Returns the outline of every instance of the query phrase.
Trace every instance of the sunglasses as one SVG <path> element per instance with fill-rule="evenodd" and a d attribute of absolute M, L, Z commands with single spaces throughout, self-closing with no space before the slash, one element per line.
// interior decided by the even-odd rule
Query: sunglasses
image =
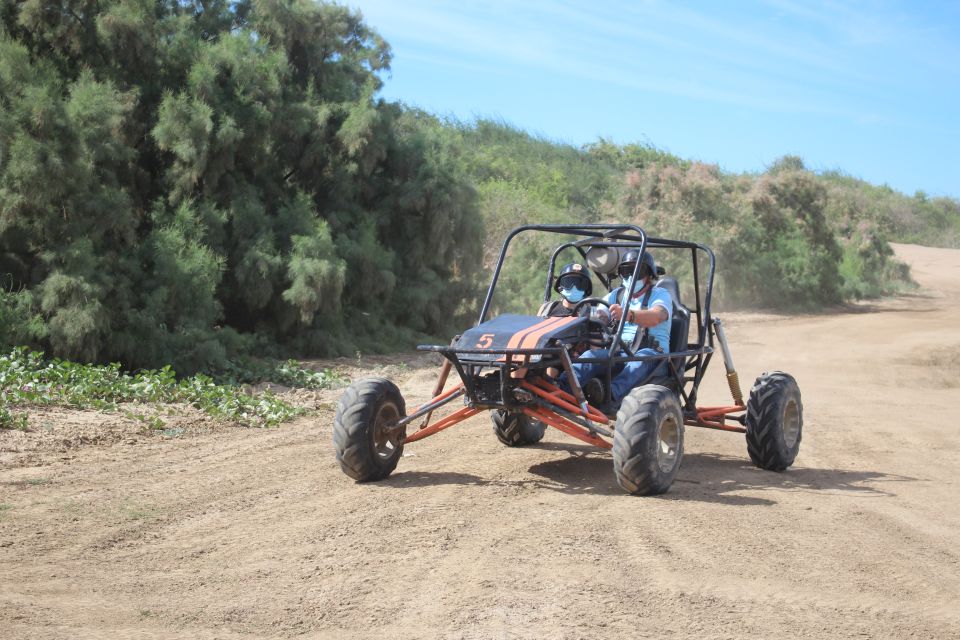
<path fill-rule="evenodd" d="M 618 271 L 618 275 L 622 278 L 628 278 L 632 276 L 635 268 L 635 263 L 628 263 L 619 266 Z"/>

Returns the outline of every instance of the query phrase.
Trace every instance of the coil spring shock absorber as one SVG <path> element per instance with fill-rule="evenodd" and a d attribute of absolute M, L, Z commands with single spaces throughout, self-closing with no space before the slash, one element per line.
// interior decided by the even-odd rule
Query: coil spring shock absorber
<path fill-rule="evenodd" d="M 713 318 L 714 330 L 721 349 L 726 370 L 726 374 L 728 385 L 734 401 L 737 406 L 744 406 L 738 375 L 735 369 L 720 318 Z"/>

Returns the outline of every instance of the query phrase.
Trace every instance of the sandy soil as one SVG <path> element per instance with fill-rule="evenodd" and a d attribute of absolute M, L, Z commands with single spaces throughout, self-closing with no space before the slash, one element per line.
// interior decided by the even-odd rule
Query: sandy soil
<path fill-rule="evenodd" d="M 763 370 L 779 368 L 795 374 L 804 396 L 804 441 L 795 467 L 779 475 L 751 467 L 742 435 L 688 428 L 682 469 L 670 493 L 658 498 L 627 497 L 616 485 L 609 456 L 551 430 L 540 446 L 512 450 L 498 444 L 484 415 L 409 447 L 392 478 L 377 484 L 355 484 L 340 472 L 332 455 L 331 428 L 334 391 L 298 397 L 319 410 L 314 416 L 270 430 L 249 430 L 187 420 L 182 410 L 169 430 L 145 430 L 142 422 L 113 414 L 51 410 L 31 416 L 32 433 L 0 432 L 0 635 L 6 638 L 226 638 L 271 637 L 370 638 L 960 638 L 960 504 L 957 479 L 960 435 L 954 415 L 960 390 L 960 251 L 896 246 L 923 288 L 915 295 L 808 316 L 728 314 L 724 320 L 744 386 Z M 387 373 L 397 380 L 411 404 L 425 400 L 436 377 L 428 358 L 400 356 L 361 364 L 370 373 Z M 700 396 L 707 403 L 727 403 L 721 365 L 713 369 Z"/>

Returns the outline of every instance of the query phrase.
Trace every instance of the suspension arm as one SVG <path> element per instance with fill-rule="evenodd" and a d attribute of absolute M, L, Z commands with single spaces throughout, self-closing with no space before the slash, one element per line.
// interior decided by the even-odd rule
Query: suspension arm
<path fill-rule="evenodd" d="M 573 423 L 554 412 L 541 409 L 543 408 L 526 406 L 522 410 L 524 414 L 547 424 L 565 433 L 590 444 L 606 449 L 612 449 L 612 444 L 592 433 L 585 428 Z"/>
<path fill-rule="evenodd" d="M 463 395 L 465 392 L 462 383 L 452 388 L 442 395 L 433 399 L 420 407 L 412 414 L 402 419 L 390 427 L 392 429 L 400 428 L 411 422 L 424 414 L 429 414 L 434 410 Z M 421 427 L 421 429 L 425 428 L 426 422 Z"/>
<path fill-rule="evenodd" d="M 403 439 L 402 444 L 413 442 L 427 437 L 461 422 L 485 410 L 486 409 L 478 409 L 467 406 L 462 408 L 447 416 L 428 427 L 419 430 L 407 436 Z"/>

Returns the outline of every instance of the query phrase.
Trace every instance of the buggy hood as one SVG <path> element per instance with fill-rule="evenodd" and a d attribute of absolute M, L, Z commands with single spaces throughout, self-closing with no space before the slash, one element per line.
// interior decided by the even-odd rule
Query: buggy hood
<path fill-rule="evenodd" d="M 454 346 L 455 349 L 484 350 L 488 349 L 492 351 L 488 356 L 484 354 L 470 354 L 469 360 L 492 360 L 502 359 L 504 349 L 534 349 L 546 347 L 552 340 L 575 340 L 586 331 L 587 318 L 577 317 L 544 317 L 510 314 L 505 314 L 481 324 L 465 332 Z"/>

